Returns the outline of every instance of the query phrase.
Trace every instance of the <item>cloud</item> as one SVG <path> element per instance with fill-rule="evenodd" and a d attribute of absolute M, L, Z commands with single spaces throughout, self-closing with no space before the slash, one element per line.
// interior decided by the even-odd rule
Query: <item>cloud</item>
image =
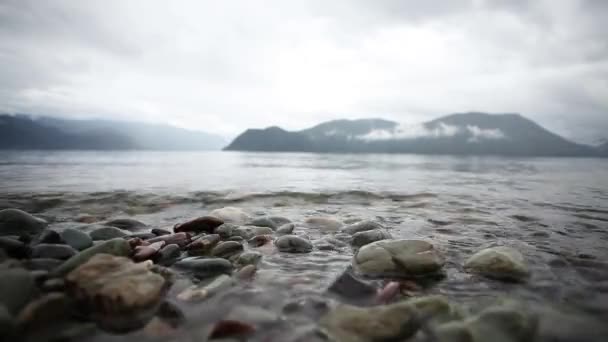
<path fill-rule="evenodd" d="M 364 135 L 357 136 L 356 139 L 368 141 L 397 140 L 402 140 L 424 138 L 432 139 L 437 138 L 453 137 L 459 135 L 463 135 L 468 137 L 467 141 L 472 143 L 484 140 L 489 140 L 504 139 L 508 137 L 499 129 L 486 129 L 473 125 L 468 125 L 464 127 L 454 125 L 450 125 L 440 122 L 432 128 L 422 124 L 412 125 L 407 125 L 403 124 L 399 125 L 393 130 L 379 129 L 375 129 Z"/>
<path fill-rule="evenodd" d="M 162 122 L 233 136 L 247 128 L 279 125 L 287 129 L 302 129 L 328 119 L 345 118 L 384 117 L 408 124 L 420 123 L 448 113 L 473 111 L 518 112 L 559 133 L 581 141 L 595 140 L 608 132 L 608 42 L 603 35 L 608 29 L 606 2 L 589 0 L 539 1 L 448 0 L 439 2 L 398 0 L 375 1 L 357 0 L 268 1 L 263 4 L 247 1 L 131 1 L 5 0 L 0 5 L 0 111 L 22 112 L 84 118 L 97 117 Z"/>

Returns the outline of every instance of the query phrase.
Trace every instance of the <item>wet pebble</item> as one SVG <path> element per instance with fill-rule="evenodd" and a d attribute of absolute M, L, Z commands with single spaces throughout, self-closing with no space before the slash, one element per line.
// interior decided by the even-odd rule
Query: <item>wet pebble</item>
<path fill-rule="evenodd" d="M 153 228 L 151 231 L 151 233 L 157 236 L 169 235 L 173 233 L 169 231 L 164 229 L 158 228 Z"/>
<path fill-rule="evenodd" d="M 228 259 L 242 252 L 245 249 L 241 243 L 234 241 L 225 241 L 220 243 L 212 249 L 210 254 L 215 257 L 224 258 Z"/>
<path fill-rule="evenodd" d="M 282 252 L 295 253 L 308 253 L 312 251 L 313 247 L 310 241 L 301 237 L 294 235 L 285 235 L 278 238 L 275 242 L 277 249 Z"/>
<path fill-rule="evenodd" d="M 351 244 L 355 247 L 361 247 L 370 243 L 377 241 L 390 239 L 393 237 L 389 233 L 381 229 L 370 230 L 366 231 L 358 232 L 353 235 Z"/>
<path fill-rule="evenodd" d="M 16 239 L 9 237 L 0 237 L 0 250 L 3 250 L 7 256 L 18 259 L 30 257 L 31 253 L 31 248 L 24 243 Z"/>
<path fill-rule="evenodd" d="M 59 233 L 55 231 L 50 229 L 46 229 L 33 239 L 31 243 L 32 245 L 45 244 L 60 244 L 64 243 L 64 242 Z"/>
<path fill-rule="evenodd" d="M 6 307 L 9 312 L 15 315 L 38 293 L 34 276 L 27 270 L 19 268 L 1 269 L 0 272 L 0 304 Z"/>
<path fill-rule="evenodd" d="M 24 234 L 29 235 L 34 235 L 43 231 L 47 226 L 47 222 L 28 213 L 18 209 L 11 209 L 6 209 L 0 210 L 0 236 L 13 235 L 20 235 Z"/>
<path fill-rule="evenodd" d="M 77 229 L 73 228 L 67 228 L 60 233 L 62 240 L 68 245 L 79 251 L 83 250 L 92 246 L 93 244 L 92 238 L 87 234 Z"/>
<path fill-rule="evenodd" d="M 225 222 L 236 224 L 245 224 L 251 220 L 250 216 L 242 210 L 238 208 L 234 207 L 223 207 L 225 208 L 216 209 L 211 212 L 210 215 L 221 219 Z"/>
<path fill-rule="evenodd" d="M 276 232 L 277 236 L 288 235 L 292 234 L 295 228 L 295 224 L 293 223 L 287 223 L 283 225 L 276 229 Z"/>
<path fill-rule="evenodd" d="M 233 268 L 232 264 L 227 260 L 222 258 L 212 258 L 191 257 L 180 260 L 173 265 L 175 268 L 190 272 L 195 276 L 199 278 L 206 278 L 221 274 L 230 274 Z"/>
<path fill-rule="evenodd" d="M 213 216 L 204 216 L 182 223 L 178 224 L 173 228 L 174 232 L 190 232 L 199 233 L 203 232 L 208 233 L 213 233 L 215 229 L 223 224 L 225 222 L 221 219 Z"/>
<path fill-rule="evenodd" d="M 354 235 L 356 233 L 373 230 L 378 230 L 383 228 L 380 224 L 373 221 L 368 220 L 364 220 L 344 227 L 339 231 L 350 235 Z"/>
<path fill-rule="evenodd" d="M 32 258 L 47 258 L 65 260 L 75 255 L 79 252 L 69 245 L 59 244 L 50 244 L 42 243 L 44 244 L 39 244 L 33 247 L 32 252 Z"/>
<path fill-rule="evenodd" d="M 155 262 L 160 265 L 165 266 L 169 266 L 173 264 L 181 255 L 181 251 L 180 247 L 176 244 L 170 244 L 163 247 L 156 256 Z"/>
<path fill-rule="evenodd" d="M 498 246 L 485 249 L 478 252 L 465 261 L 464 267 L 469 272 L 500 280 L 513 281 L 523 281 L 529 276 L 529 272 L 523 256 L 520 252 L 510 247 L 504 246 Z"/>
<path fill-rule="evenodd" d="M 128 218 L 118 218 L 120 219 L 116 219 L 108 221 L 105 224 L 109 226 L 115 227 L 124 230 L 133 231 L 138 230 L 142 230 L 147 228 L 146 224 L 140 221 L 134 219 Z"/>
<path fill-rule="evenodd" d="M 101 227 L 94 230 L 88 233 L 92 240 L 100 240 L 104 241 L 109 240 L 115 238 L 119 238 L 126 237 L 129 233 L 118 228 L 109 226 Z"/>

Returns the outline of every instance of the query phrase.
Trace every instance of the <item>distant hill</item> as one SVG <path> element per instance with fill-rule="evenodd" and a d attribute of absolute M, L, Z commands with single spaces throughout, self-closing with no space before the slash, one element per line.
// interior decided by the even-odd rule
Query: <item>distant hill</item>
<path fill-rule="evenodd" d="M 159 125 L 143 123 L 106 120 L 72 120 L 48 117 L 35 117 L 27 115 L 12 115 L 2 114 L 0 118 L 0 149 L 74 149 L 97 150 L 116 150 L 133 149 L 156 150 L 219 150 L 226 143 L 221 137 L 203 132 L 187 130 L 167 125 Z"/>
<path fill-rule="evenodd" d="M 407 153 L 430 154 L 483 155 L 529 156 L 608 156 L 608 152 L 604 153 L 597 148 L 569 141 L 545 129 L 536 123 L 517 114 L 461 113 L 445 116 L 422 124 L 405 126 L 395 122 L 381 119 L 337 120 L 326 122 L 302 131 L 290 132 L 277 127 L 262 129 L 249 129 L 233 140 L 224 150 L 255 151 L 343 152 L 354 153 Z"/>

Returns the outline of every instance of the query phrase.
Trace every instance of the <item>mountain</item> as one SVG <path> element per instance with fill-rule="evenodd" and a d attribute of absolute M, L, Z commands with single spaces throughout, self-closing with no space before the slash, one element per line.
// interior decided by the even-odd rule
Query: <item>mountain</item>
<path fill-rule="evenodd" d="M 37 117 L 26 115 L 12 115 L 2 114 L 0 118 L 0 149 L 73 149 L 96 150 L 118 150 L 133 149 L 156 150 L 218 150 L 226 143 L 221 137 L 202 132 L 187 130 L 167 125 L 160 125 L 143 123 L 106 120 L 73 120 L 49 117 Z"/>
<path fill-rule="evenodd" d="M 224 150 L 255 151 L 328 152 L 369 153 L 407 153 L 430 154 L 530 156 L 593 156 L 608 155 L 590 146 L 578 144 L 567 140 L 549 131 L 532 121 L 518 114 L 492 114 L 472 112 L 448 115 L 422 124 L 405 126 L 392 121 L 379 119 L 343 120 L 329 121 L 301 131 L 290 132 L 277 127 L 262 129 L 249 129 L 233 140 Z"/>

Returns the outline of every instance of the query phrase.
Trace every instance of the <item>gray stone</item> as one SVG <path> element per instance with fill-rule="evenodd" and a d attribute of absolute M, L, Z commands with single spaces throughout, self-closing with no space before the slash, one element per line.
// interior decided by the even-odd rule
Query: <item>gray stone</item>
<path fill-rule="evenodd" d="M 380 224 L 373 221 L 368 220 L 364 220 L 344 227 L 339 231 L 352 235 L 356 233 L 373 230 L 381 229 L 383 228 Z"/>
<path fill-rule="evenodd" d="M 259 217 L 252 220 L 249 224 L 249 225 L 261 227 L 267 227 L 272 229 L 275 230 L 282 225 L 287 224 L 291 222 L 289 219 L 283 217 L 273 216 L 265 216 L 263 217 Z"/>
<path fill-rule="evenodd" d="M 15 315 L 38 293 L 34 276 L 25 269 L 17 268 L 6 269 L 0 270 L 0 304 L 4 305 L 11 314 Z"/>
<path fill-rule="evenodd" d="M 173 266 L 178 269 L 180 269 L 191 273 L 198 278 L 207 278 L 223 274 L 231 274 L 233 266 L 228 260 L 221 258 L 211 258 L 193 257 L 189 257 L 176 262 Z"/>
<path fill-rule="evenodd" d="M 64 279 L 58 278 L 54 278 L 52 279 L 48 279 L 43 282 L 41 286 L 41 289 L 46 292 L 61 292 L 65 290 L 65 283 Z"/>
<path fill-rule="evenodd" d="M 170 244 L 165 246 L 161 249 L 157 255 L 156 259 L 156 263 L 163 266 L 169 266 L 173 264 L 181 255 L 181 250 L 178 244 Z"/>
<path fill-rule="evenodd" d="M 276 233 L 279 236 L 292 234 L 295 228 L 295 224 L 293 223 L 287 223 L 277 228 Z"/>
<path fill-rule="evenodd" d="M 42 244 L 60 244 L 64 242 L 61 237 L 59 233 L 55 231 L 50 229 L 45 229 L 47 230 L 42 231 L 39 235 L 35 237 L 31 244 L 33 245 Z"/>
<path fill-rule="evenodd" d="M 221 219 L 225 222 L 236 224 L 245 224 L 251 220 L 250 216 L 242 210 L 238 208 L 232 207 L 223 207 L 225 208 L 216 209 L 211 212 L 209 216 L 214 216 Z"/>
<path fill-rule="evenodd" d="M 134 233 L 130 234 L 125 237 L 126 239 L 137 238 L 144 240 L 147 240 L 158 237 L 155 234 L 146 232 L 141 232 L 139 233 Z"/>
<path fill-rule="evenodd" d="M 337 232 L 343 225 L 343 223 L 339 221 L 334 218 L 328 217 L 311 217 L 313 218 L 308 218 L 305 222 L 307 226 L 318 229 L 322 232 L 328 233 L 333 232 Z"/>
<path fill-rule="evenodd" d="M 33 247 L 32 252 L 32 258 L 47 258 L 64 260 L 69 258 L 77 254 L 77 250 L 68 245 L 58 244 L 49 244 L 43 243 L 37 245 Z"/>
<path fill-rule="evenodd" d="M 45 220 L 36 217 L 18 209 L 5 209 L 0 211 L 0 236 L 7 235 L 20 235 L 24 234 L 29 235 L 34 235 L 39 233 L 46 228 L 47 224 Z"/>
<path fill-rule="evenodd" d="M 307 253 L 312 251 L 313 247 L 310 241 L 304 238 L 298 236 L 292 235 L 285 235 L 278 238 L 275 242 L 277 249 L 282 252 L 295 253 Z"/>
<path fill-rule="evenodd" d="M 523 281 L 529 276 L 529 272 L 523 256 L 520 252 L 512 248 L 504 246 L 499 246 L 482 250 L 476 253 L 465 262 L 464 267 L 468 272 L 482 275 L 494 279 L 510 281 Z"/>
<path fill-rule="evenodd" d="M 265 227 L 246 226 L 242 226 L 237 228 L 232 231 L 232 236 L 239 236 L 247 240 L 248 240 L 255 236 L 260 235 L 270 235 L 274 233 L 274 232 L 271 228 Z"/>
<path fill-rule="evenodd" d="M 134 219 L 128 218 L 118 218 L 120 219 L 116 219 L 108 221 L 105 224 L 109 226 L 115 227 L 121 229 L 130 231 L 146 229 L 147 228 L 146 224 L 140 221 Z"/>
<path fill-rule="evenodd" d="M 444 264 L 444 259 L 431 243 L 420 240 L 381 240 L 364 246 L 358 250 L 354 257 L 353 264 L 355 270 L 367 276 L 378 277 L 398 277 L 413 278 L 434 275 L 438 274 Z"/>
<path fill-rule="evenodd" d="M 86 233 L 74 228 L 67 228 L 60 233 L 61 237 L 65 243 L 69 245 L 75 249 L 80 251 L 88 248 L 92 246 L 93 244 L 92 238 Z"/>
<path fill-rule="evenodd" d="M 234 286 L 235 282 L 229 275 L 221 274 L 204 286 L 198 286 L 196 285 L 188 288 L 181 292 L 177 297 L 178 299 L 186 301 L 196 301 L 206 299 L 222 291 Z"/>
<path fill-rule="evenodd" d="M 241 253 L 238 257 L 235 263 L 236 265 L 240 267 L 248 265 L 257 265 L 262 258 L 262 254 L 258 252 L 252 251 L 248 251 Z"/>
<path fill-rule="evenodd" d="M 65 261 L 51 258 L 33 258 L 24 262 L 25 267 L 31 270 L 37 270 L 52 271 L 63 263 Z"/>
<path fill-rule="evenodd" d="M 169 231 L 164 229 L 158 228 L 153 228 L 151 231 L 151 233 L 157 236 L 169 235 L 173 233 Z"/>
<path fill-rule="evenodd" d="M 90 237 L 94 240 L 100 240 L 104 241 L 116 238 L 126 237 L 129 233 L 118 228 L 109 226 L 104 226 L 106 227 L 101 227 L 94 230 L 89 233 Z"/>
<path fill-rule="evenodd" d="M 211 255 L 215 257 L 223 258 L 228 259 L 242 252 L 245 249 L 241 243 L 234 241 L 226 241 L 220 243 L 211 250 Z"/>
<path fill-rule="evenodd" d="M 233 235 L 233 231 L 238 228 L 238 226 L 234 224 L 229 223 L 225 223 L 217 228 L 216 227 L 215 233 L 220 235 L 223 239 L 227 239 Z"/>
<path fill-rule="evenodd" d="M 256 325 L 261 325 L 270 324 L 281 320 L 280 315 L 272 311 L 270 311 L 260 307 L 247 305 L 238 305 L 233 308 L 228 314 L 225 319 L 229 320 L 249 323 Z"/>
<path fill-rule="evenodd" d="M 132 250 L 129 242 L 121 238 L 117 238 L 106 241 L 100 243 L 82 251 L 67 260 L 53 271 L 52 274 L 58 276 L 65 275 L 77 267 L 87 262 L 92 257 L 97 254 L 103 253 L 118 256 L 128 256 L 131 254 Z"/>
<path fill-rule="evenodd" d="M 373 242 L 383 240 L 392 239 L 392 236 L 387 232 L 381 229 L 373 229 L 375 230 L 370 230 L 356 233 L 353 235 L 351 244 L 358 248 Z"/>
<path fill-rule="evenodd" d="M 8 237 L 0 237 L 0 250 L 3 250 L 7 256 L 14 258 L 20 259 L 29 257 L 31 254 L 31 248 L 22 242 L 18 240 Z"/>

